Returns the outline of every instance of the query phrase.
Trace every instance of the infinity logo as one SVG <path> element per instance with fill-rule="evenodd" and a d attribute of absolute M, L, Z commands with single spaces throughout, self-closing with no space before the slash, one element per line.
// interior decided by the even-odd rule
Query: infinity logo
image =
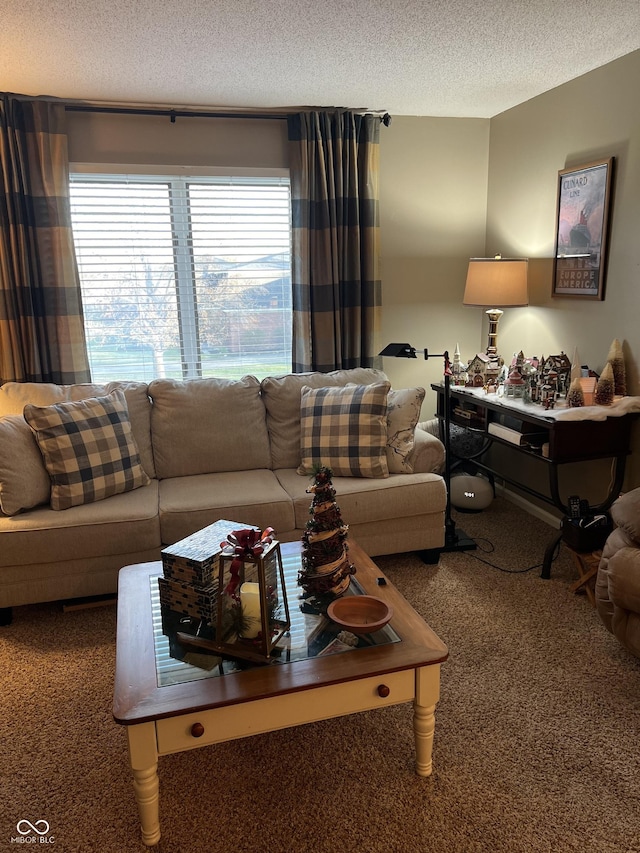
<path fill-rule="evenodd" d="M 19 821 L 16 827 L 17 831 L 22 835 L 26 835 L 31 832 L 35 832 L 39 835 L 44 835 L 49 832 L 49 823 L 43 819 L 37 821 L 33 825 L 29 820 L 24 819 Z"/>

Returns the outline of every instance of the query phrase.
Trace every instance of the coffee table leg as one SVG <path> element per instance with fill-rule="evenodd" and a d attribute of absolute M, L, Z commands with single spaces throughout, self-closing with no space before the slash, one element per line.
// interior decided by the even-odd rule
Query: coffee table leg
<path fill-rule="evenodd" d="M 127 727 L 128 732 L 130 763 L 133 775 L 133 786 L 138 807 L 141 824 L 143 842 L 149 846 L 157 844 L 160 838 L 159 811 L 159 782 L 157 772 L 158 758 L 155 727 L 153 721 Z"/>
<path fill-rule="evenodd" d="M 413 723 L 416 751 L 416 773 L 421 776 L 429 776 L 432 772 L 432 754 L 435 724 L 435 706 L 439 698 L 440 676 L 440 665 L 433 665 L 416 670 L 416 694 L 414 702 L 414 714 Z"/>

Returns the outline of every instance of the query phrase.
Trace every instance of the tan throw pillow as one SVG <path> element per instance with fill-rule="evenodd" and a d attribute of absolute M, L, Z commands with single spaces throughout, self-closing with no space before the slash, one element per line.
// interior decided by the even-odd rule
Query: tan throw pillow
<path fill-rule="evenodd" d="M 86 503 L 93 502 L 147 485 L 150 481 L 141 464 L 137 446 L 133 437 L 124 393 L 118 390 L 104 397 L 91 398 L 75 402 L 63 402 L 44 407 L 27 404 L 24 409 L 24 417 L 34 432 L 51 481 L 51 509 L 61 510 Z"/>
<path fill-rule="evenodd" d="M 39 505 L 48 503 L 50 499 L 51 482 L 44 465 L 42 456 L 32 431 L 22 415 L 8 415 L 0 419 L 0 507 L 3 514 L 10 516 Z"/>
<path fill-rule="evenodd" d="M 391 386 L 386 382 L 369 385 L 351 385 L 340 388 L 317 388 L 303 387 L 301 393 L 301 463 L 298 469 L 299 474 L 312 474 L 316 466 L 322 465 L 331 468 L 334 475 L 373 478 L 389 477 L 386 453 L 387 425 L 387 396 Z"/>
<path fill-rule="evenodd" d="M 387 435 L 386 451 L 389 473 L 414 473 L 409 457 L 414 447 L 414 436 L 426 390 L 422 388 L 391 390 L 388 396 Z"/>

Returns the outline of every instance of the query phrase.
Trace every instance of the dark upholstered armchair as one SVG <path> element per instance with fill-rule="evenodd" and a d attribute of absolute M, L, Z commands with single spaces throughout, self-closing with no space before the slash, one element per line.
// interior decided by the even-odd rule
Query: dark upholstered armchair
<path fill-rule="evenodd" d="M 597 610 L 604 624 L 625 647 L 636 656 L 640 658 L 640 487 L 623 495 L 615 501 L 611 509 L 611 514 L 616 526 L 606 541 L 598 570 L 595 593 Z"/>

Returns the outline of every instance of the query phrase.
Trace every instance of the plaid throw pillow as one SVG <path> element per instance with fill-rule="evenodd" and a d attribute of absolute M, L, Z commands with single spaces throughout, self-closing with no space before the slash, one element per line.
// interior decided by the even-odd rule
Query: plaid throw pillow
<path fill-rule="evenodd" d="M 387 427 L 387 396 L 390 389 L 389 382 L 369 385 L 349 385 L 339 388 L 332 387 L 318 388 L 303 387 L 301 393 L 301 463 L 298 469 L 299 474 L 312 474 L 317 465 L 329 466 L 335 476 L 348 476 L 372 478 L 389 477 L 386 453 Z"/>
<path fill-rule="evenodd" d="M 137 446 L 133 437 L 124 393 L 118 390 L 105 397 L 97 397 L 75 402 L 63 402 L 44 407 L 28 404 L 24 409 L 24 418 L 33 430 L 51 480 L 51 509 L 61 510 L 86 503 L 93 502 L 147 485 L 150 481 L 141 464 Z"/>

